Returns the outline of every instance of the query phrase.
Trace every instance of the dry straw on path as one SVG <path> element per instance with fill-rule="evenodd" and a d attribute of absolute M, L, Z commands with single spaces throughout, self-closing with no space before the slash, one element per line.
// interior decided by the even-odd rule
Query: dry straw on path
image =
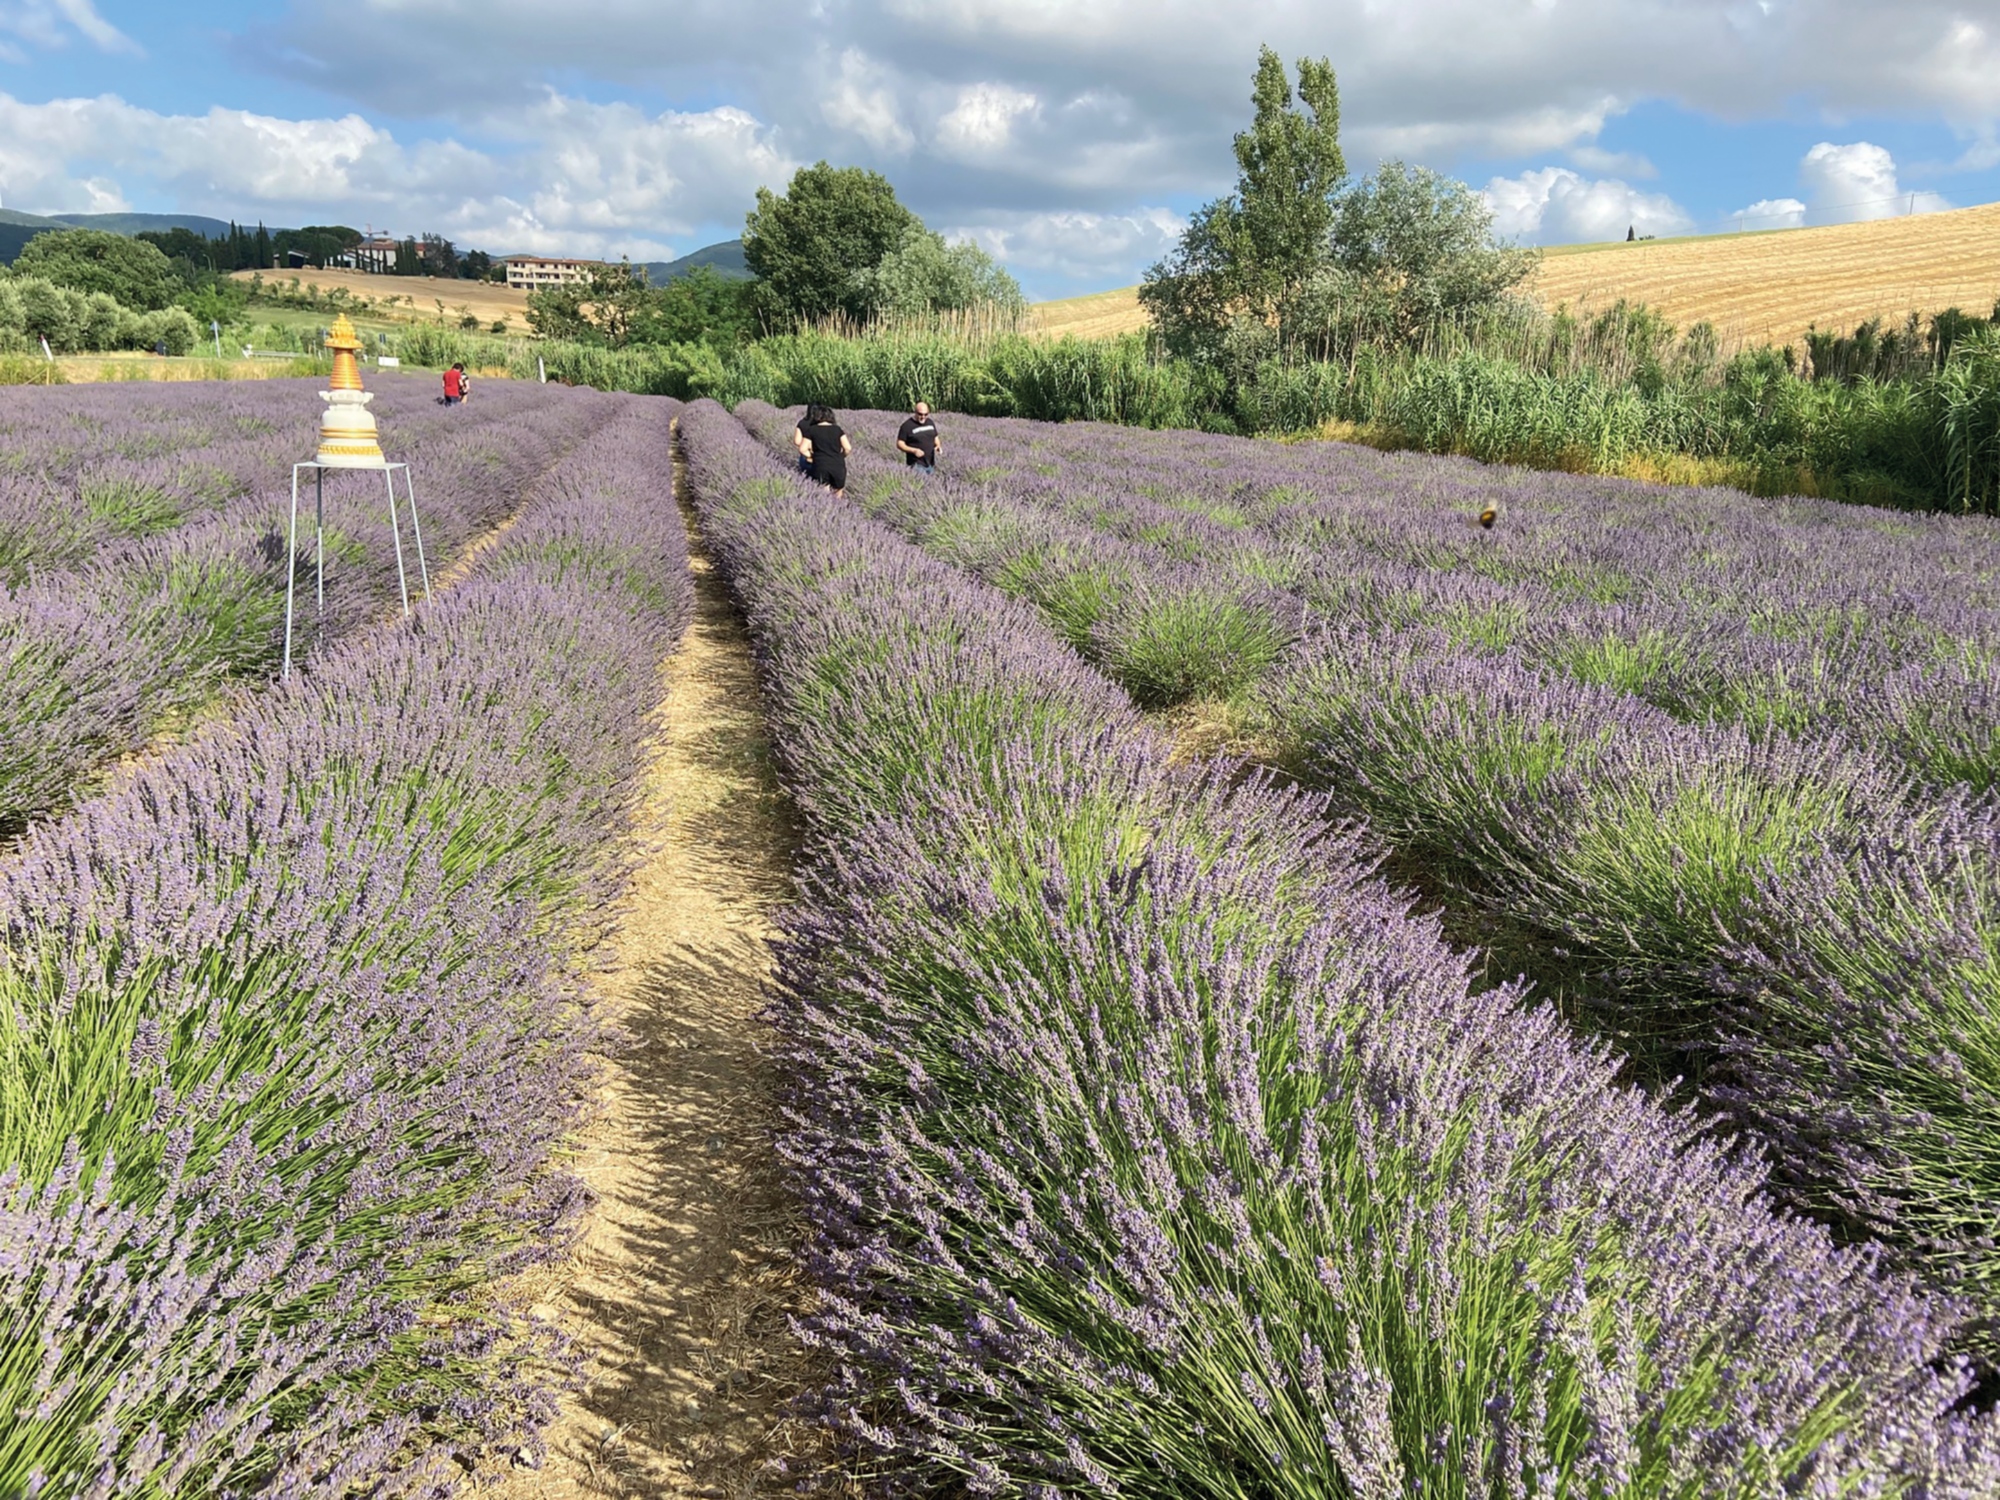
<path fill-rule="evenodd" d="M 814 1372 L 788 1325 L 806 1293 L 794 1259 L 796 1218 L 773 1151 L 777 1085 L 761 1016 L 777 907 L 790 900 L 795 833 L 774 775 L 747 638 L 695 534 L 689 537 L 698 594 L 697 619 L 666 669 L 662 723 L 635 835 L 643 851 L 614 940 L 615 965 L 603 982 L 628 1043 L 607 1063 L 596 1118 L 580 1141 L 573 1167 L 598 1196 L 569 1267 L 529 1293 L 588 1353 L 586 1390 L 566 1401 L 539 1471 L 517 1466 L 497 1492 L 505 1500 L 571 1500 L 585 1496 L 736 1496 L 792 1494 L 800 1478 L 827 1472 L 828 1448 L 820 1431 L 789 1409 Z"/>

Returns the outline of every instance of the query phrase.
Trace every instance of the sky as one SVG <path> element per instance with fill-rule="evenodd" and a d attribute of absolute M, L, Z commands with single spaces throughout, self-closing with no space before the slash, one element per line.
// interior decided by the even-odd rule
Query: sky
<path fill-rule="evenodd" d="M 759 185 L 781 190 L 795 169 L 818 159 L 879 169 L 934 229 L 984 245 L 1038 298 L 1130 285 L 1171 246 L 1191 209 L 1233 187 L 1232 133 L 1245 127 L 1258 45 L 1333 61 L 1342 87 L 1342 139 L 1356 177 L 1391 157 L 1430 166 L 1481 189 L 1502 232 L 1529 245 L 1835 222 L 2000 201 L 2000 0 L 1102 0 L 175 0 L 0 0 L 0 205 L 29 212 L 166 211 L 287 225 L 334 222 L 404 234 L 440 232 L 465 248 L 659 260 L 738 234 Z"/>

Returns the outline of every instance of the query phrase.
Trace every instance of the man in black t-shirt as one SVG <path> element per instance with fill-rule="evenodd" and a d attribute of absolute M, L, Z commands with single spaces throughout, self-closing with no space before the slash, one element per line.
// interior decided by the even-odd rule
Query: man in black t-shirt
<path fill-rule="evenodd" d="M 920 401 L 914 405 L 913 415 L 905 420 L 898 432 L 897 448 L 906 455 L 906 465 L 925 473 L 933 472 L 941 445 L 937 428 L 931 417 L 928 405 Z"/>

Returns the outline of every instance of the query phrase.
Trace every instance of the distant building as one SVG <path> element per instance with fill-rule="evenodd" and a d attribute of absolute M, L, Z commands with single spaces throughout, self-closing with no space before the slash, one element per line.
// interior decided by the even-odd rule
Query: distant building
<path fill-rule="evenodd" d="M 396 265 L 398 242 L 388 236 L 375 236 L 362 241 L 350 250 L 335 258 L 332 263 L 341 267 L 379 274 L 393 274 Z"/>
<path fill-rule="evenodd" d="M 507 286 L 531 291 L 586 280 L 592 272 L 604 266 L 604 262 L 591 260 L 524 256 L 506 259 Z"/>

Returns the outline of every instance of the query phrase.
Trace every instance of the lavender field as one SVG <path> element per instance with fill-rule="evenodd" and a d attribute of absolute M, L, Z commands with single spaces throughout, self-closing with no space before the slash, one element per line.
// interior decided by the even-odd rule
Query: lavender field
<path fill-rule="evenodd" d="M 384 614 L 384 558 L 363 511 L 342 505 L 327 630 L 292 680 L 243 695 L 185 744 L 156 749 L 113 791 L 34 824 L 0 858 L 0 1496 L 439 1494 L 455 1490 L 481 1455 L 534 1444 L 576 1362 L 554 1330 L 492 1295 L 498 1279 L 561 1254 L 585 1195 L 557 1157 L 577 1119 L 598 1033 L 573 930 L 598 922 L 626 870 L 618 842 L 633 797 L 660 671 L 693 609 L 684 533 L 668 487 L 670 402 L 518 387 L 437 418 L 392 384 L 380 410 L 386 437 L 415 458 L 440 563 L 512 515 L 512 528 L 411 623 Z M 11 490 L 30 571 L 10 596 L 8 680 L 66 701 L 56 604 L 72 602 L 112 653 L 92 671 L 122 670 L 116 737 L 144 733 L 162 657 L 252 684 L 270 667 L 272 477 L 303 447 L 297 430 L 270 430 L 235 393 L 128 397 L 100 407 L 9 405 L 5 418 L 38 465 L 18 464 L 12 481 L 56 508 L 121 464 L 170 516 L 144 541 L 122 522 L 56 543 L 61 528 Z M 257 601 L 245 659 L 216 660 L 217 575 Z M 89 727 L 45 741 L 75 779 L 119 739 Z M 20 719 L 0 727 L 0 745 L 19 745 Z"/>
<path fill-rule="evenodd" d="M 230 685 L 255 685 L 275 672 L 281 655 L 290 467 L 312 451 L 319 407 L 310 381 L 258 386 L 12 389 L 0 414 L 0 666 L 9 690 L 0 700 L 0 838 L 72 802 L 103 766 L 167 728 L 199 716 Z M 501 382 L 462 409 L 435 406 L 428 379 L 384 380 L 374 405 L 397 456 L 414 465 L 428 555 L 441 567 L 518 507 L 564 456 L 611 420 L 617 402 L 588 392 L 541 393 Z M 308 644 L 329 644 L 376 618 L 396 597 L 395 559 L 377 476 L 355 476 L 328 485 L 326 614 L 304 613 Z M 302 540 L 301 580 L 308 599 L 314 582 L 309 530 Z"/>
<path fill-rule="evenodd" d="M 699 1125 L 683 1176 L 721 1179 L 725 1128 L 767 1159 L 806 1297 L 761 1336 L 806 1346 L 783 1420 L 818 1432 L 819 1468 L 757 1470 L 742 1493 L 1477 1500 L 1984 1500 L 2000 1492 L 2000 693 L 2000 527 L 1197 434 L 947 418 L 943 471 L 914 475 L 893 453 L 894 414 L 858 413 L 848 496 L 809 487 L 791 467 L 793 413 L 490 382 L 455 412 L 393 381 L 376 406 L 391 446 L 412 456 L 444 589 L 405 621 L 372 494 L 338 499 L 325 614 L 293 679 L 272 680 L 285 560 L 276 489 L 311 428 L 271 419 L 272 392 L 24 393 L 0 408 L 1 662 L 0 1001 L 0 1496 L 442 1496 L 515 1475 L 511 1496 L 630 1482 L 585 1342 L 515 1290 L 557 1272 L 599 1210 L 578 1164 L 606 1056 L 646 1042 L 604 1009 L 597 942 L 637 901 L 660 738 L 714 728 L 673 720 L 660 685 L 735 604 L 800 843 L 757 1052 L 768 1112 Z M 699 783 L 704 879 L 720 880 L 742 812 Z M 685 1323 L 683 1300 L 643 1277 L 620 1326 Z M 650 1253 L 666 1266 L 734 1251 L 692 1243 L 680 1199 Z M 581 1409 L 589 1461 L 533 1488 Z M 713 1065 L 700 1040 L 674 1034 L 662 1086 Z M 660 1343 L 631 1351 L 638 1378 L 680 1390 Z M 658 950 L 707 984 L 690 933 Z M 697 555 L 673 495 L 676 443 Z"/>
<path fill-rule="evenodd" d="M 901 1465 L 990 1492 L 1541 1495 L 1984 1494 L 2000 1488 L 1995 1426 L 1970 1391 L 2000 1327 L 2000 878 L 1992 793 L 1996 528 L 1189 434 L 951 419 L 944 472 L 918 477 L 891 456 L 895 415 L 858 413 L 848 503 L 805 492 L 786 473 L 793 414 L 745 404 L 736 417 L 697 404 L 682 421 L 699 502 L 767 656 L 783 755 L 818 842 L 780 1007 L 800 1088 L 787 1149 L 812 1209 L 826 1301 L 814 1335 L 841 1356 L 848 1430 Z M 1484 973 L 1370 872 L 1387 853 L 1467 927 L 1503 926 L 1571 985 L 1555 1005 Z M 1171 728 L 1221 717 L 1280 780 L 1190 768 Z"/>

